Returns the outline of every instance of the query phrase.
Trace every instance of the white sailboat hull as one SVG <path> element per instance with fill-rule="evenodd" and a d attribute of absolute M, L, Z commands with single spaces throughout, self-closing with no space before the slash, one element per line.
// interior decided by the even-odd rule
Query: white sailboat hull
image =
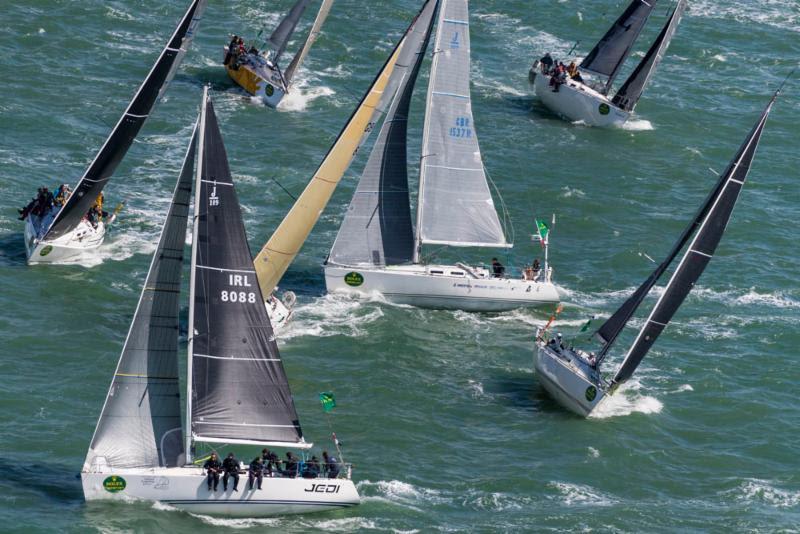
<path fill-rule="evenodd" d="M 348 479 L 263 478 L 262 490 L 248 488 L 247 474 L 240 474 L 238 492 L 233 492 L 233 481 L 229 480 L 228 490 L 223 492 L 223 482 L 219 482 L 218 491 L 209 491 L 203 470 L 197 467 L 177 467 L 173 468 L 148 468 L 111 470 L 101 473 L 81 472 L 82 485 L 86 501 L 110 500 L 115 501 L 139 500 L 160 502 L 191 513 L 231 517 L 262 517 L 317 512 L 355 506 L 360 503 L 360 498 L 353 482 Z"/>
<path fill-rule="evenodd" d="M 529 74 L 529 78 L 534 88 L 536 94 L 547 108 L 564 118 L 573 121 L 580 121 L 588 126 L 605 127 L 620 127 L 630 118 L 630 113 L 623 110 L 613 104 L 609 98 L 586 85 L 569 79 L 559 87 L 559 91 L 555 93 L 550 85 L 550 77 L 539 72 L 533 67 Z"/>
<path fill-rule="evenodd" d="M 286 291 L 280 299 L 274 292 L 271 296 L 269 300 L 265 302 L 266 309 L 274 332 L 277 333 L 284 328 L 289 321 L 296 301 L 296 297 L 294 293 L 290 291 Z"/>
<path fill-rule="evenodd" d="M 37 223 L 50 225 L 48 221 L 40 221 L 34 216 L 29 216 L 26 220 L 24 233 L 27 261 L 28 265 L 64 262 L 74 258 L 84 252 L 98 248 L 103 243 L 105 232 L 105 223 L 99 222 L 95 228 L 87 221 L 83 221 L 72 231 L 54 240 L 41 240 L 37 237 L 39 230 Z"/>
<path fill-rule="evenodd" d="M 569 410 L 581 416 L 586 417 L 601 403 L 608 393 L 604 385 L 600 382 L 598 373 L 589 366 L 584 359 L 569 350 L 565 349 L 560 351 L 552 349 L 541 341 L 537 341 L 537 345 L 534 360 L 536 374 L 539 381 L 552 397 Z"/>
<path fill-rule="evenodd" d="M 474 278 L 470 276 L 466 269 L 460 266 L 417 265 L 361 268 L 325 265 L 326 286 L 329 293 L 343 293 L 368 296 L 377 292 L 391 302 L 438 309 L 456 309 L 479 312 L 504 311 L 525 307 L 552 305 L 560 301 L 558 293 L 553 283 L 518 279 L 489 277 L 485 269 L 469 269 L 474 272 L 479 271 L 487 277 Z M 452 272 L 461 272 L 459 277 Z"/>

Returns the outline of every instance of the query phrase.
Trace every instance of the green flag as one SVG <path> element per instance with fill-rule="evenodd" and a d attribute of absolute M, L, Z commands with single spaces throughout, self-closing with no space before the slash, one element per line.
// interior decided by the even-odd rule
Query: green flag
<path fill-rule="evenodd" d="M 549 232 L 549 227 L 546 222 L 538 219 L 536 219 L 535 222 L 540 242 L 543 246 L 547 244 L 547 240 Z"/>
<path fill-rule="evenodd" d="M 580 332 L 581 333 L 586 332 L 589 328 L 590 324 L 592 323 L 592 319 L 590 319 L 581 327 Z"/>
<path fill-rule="evenodd" d="M 332 411 L 336 407 L 336 403 L 333 392 L 323 392 L 319 394 L 319 398 L 322 405 L 323 409 L 326 413 Z"/>

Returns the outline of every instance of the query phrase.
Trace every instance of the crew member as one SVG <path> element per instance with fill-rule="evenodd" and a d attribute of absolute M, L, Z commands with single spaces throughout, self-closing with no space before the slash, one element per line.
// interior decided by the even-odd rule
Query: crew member
<path fill-rule="evenodd" d="M 333 456 L 329 455 L 326 450 L 322 452 L 323 462 L 323 469 L 325 474 L 327 478 L 332 479 L 337 478 L 340 470 L 339 465 L 337 459 Z"/>
<path fill-rule="evenodd" d="M 233 486 L 233 491 L 238 492 L 239 472 L 239 462 L 236 460 L 233 452 L 230 452 L 222 464 L 222 468 L 224 472 L 223 479 L 223 488 L 226 492 L 229 478 L 233 478 L 234 485 Z"/>
<path fill-rule="evenodd" d="M 495 277 L 501 278 L 504 277 L 505 271 L 505 267 L 499 262 L 497 258 L 492 258 L 491 263 L 494 278 Z"/>
<path fill-rule="evenodd" d="M 318 460 L 316 456 L 312 456 L 312 458 L 307 462 L 305 464 L 302 475 L 303 478 L 317 478 L 320 473 L 320 465 Z"/>
<path fill-rule="evenodd" d="M 554 63 L 550 53 L 548 52 L 539 60 L 540 62 L 543 75 L 544 74 L 548 74 L 552 67 Z"/>
<path fill-rule="evenodd" d="M 298 473 L 298 463 L 296 457 L 291 452 L 287 452 L 286 455 L 287 459 L 285 462 L 285 469 L 281 470 L 281 474 L 285 477 L 290 478 L 296 478 Z"/>
<path fill-rule="evenodd" d="M 262 485 L 264 469 L 264 465 L 263 460 L 261 456 L 257 456 L 254 460 L 250 462 L 248 470 L 248 477 L 249 489 L 253 491 L 253 484 L 255 479 L 257 479 L 257 487 L 260 491 L 262 489 Z"/>
<path fill-rule="evenodd" d="M 219 461 L 216 453 L 212 453 L 208 460 L 204 463 L 203 468 L 207 474 L 207 482 L 208 490 L 211 491 L 213 482 L 213 490 L 217 491 L 219 480 L 219 475 L 222 469 L 222 465 Z"/>

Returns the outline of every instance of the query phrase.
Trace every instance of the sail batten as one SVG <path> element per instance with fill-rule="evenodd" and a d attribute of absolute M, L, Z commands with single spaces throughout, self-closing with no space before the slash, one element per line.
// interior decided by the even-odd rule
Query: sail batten
<path fill-rule="evenodd" d="M 612 102 L 619 107 L 627 111 L 633 111 L 646 86 L 649 82 L 655 70 L 662 59 L 676 31 L 687 5 L 687 0 L 680 0 L 657 38 L 653 43 L 648 51 L 614 97 Z"/>
<path fill-rule="evenodd" d="M 202 121 L 203 144 L 198 165 L 196 215 L 193 236 L 194 250 L 192 291 L 190 360 L 190 435 L 230 442 L 238 440 L 257 443 L 275 441 L 296 443 L 302 441 L 302 432 L 289 386 L 255 273 L 236 191 L 232 180 L 225 149 L 211 100 L 204 97 Z"/>
<path fill-rule="evenodd" d="M 657 0 L 633 0 L 581 63 L 581 69 L 608 77 L 605 90 L 606 94 L 631 51 L 633 44 L 637 39 L 649 17 L 655 7 Z"/>
<path fill-rule="evenodd" d="M 303 45 L 295 55 L 284 73 L 284 78 L 288 87 L 290 85 L 295 73 L 304 60 L 309 50 L 316 40 L 329 13 L 334 0 L 323 0 L 311 29 Z"/>
<path fill-rule="evenodd" d="M 170 39 L 114 128 L 74 189 L 72 194 L 53 220 L 43 239 L 48 240 L 56 239 L 72 231 L 78 224 L 94 203 L 124 157 L 151 111 L 171 80 L 186 53 L 207 5 L 207 0 L 193 0 Z"/>
<path fill-rule="evenodd" d="M 405 43 L 384 94 L 384 100 L 392 101 L 331 250 L 329 262 L 342 265 L 391 265 L 411 262 L 413 258 L 414 239 L 410 205 L 407 166 L 407 124 L 411 98 L 432 30 L 437 2 L 429 0 L 423 7 Z"/>
<path fill-rule="evenodd" d="M 178 371 L 178 349 L 180 292 L 184 247 L 192 183 L 192 172 L 197 142 L 197 125 L 194 130 L 167 216 L 119 361 L 86 458 L 85 469 L 102 464 L 115 468 L 178 466 L 183 452 L 180 397 Z"/>
<path fill-rule="evenodd" d="M 269 37 L 269 42 L 274 49 L 273 62 L 277 64 L 285 49 L 303 13 L 311 0 L 298 0 L 292 7 L 288 13 L 281 21 Z"/>
<path fill-rule="evenodd" d="M 731 217 L 734 208 L 745 182 L 769 113 L 778 93 L 776 92 L 722 176 L 722 184 L 714 189 L 715 194 L 711 200 L 711 205 L 688 246 L 679 264 L 625 357 L 613 380 L 614 384 L 624 382 L 631 376 L 658 337 L 668 324 L 703 272 L 713 256 Z"/>
<path fill-rule="evenodd" d="M 416 236 L 415 261 L 419 261 L 419 249 L 421 245 L 445 242 L 457 246 L 471 246 L 475 243 L 490 247 L 506 247 L 507 242 L 497 214 L 484 170 L 472 113 L 470 90 L 470 55 L 469 10 L 467 0 L 442 0 L 439 15 L 426 104 L 426 113 L 423 135 Z"/>

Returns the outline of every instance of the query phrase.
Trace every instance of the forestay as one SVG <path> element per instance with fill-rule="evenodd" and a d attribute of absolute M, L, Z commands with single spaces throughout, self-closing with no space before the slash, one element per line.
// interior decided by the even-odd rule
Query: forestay
<path fill-rule="evenodd" d="M 607 92 L 622 65 L 628 56 L 634 43 L 638 37 L 656 4 L 657 0 L 633 0 L 631 3 L 581 63 L 581 68 L 598 74 L 608 76 L 606 87 Z"/>
<path fill-rule="evenodd" d="M 662 59 L 676 31 L 687 5 L 687 0 L 680 0 L 657 38 L 643 58 L 613 98 L 613 103 L 626 111 L 633 111 L 653 73 Z"/>
<path fill-rule="evenodd" d="M 191 435 L 194 441 L 219 442 L 277 443 L 303 446 L 302 434 L 289 386 L 254 270 L 238 200 L 231 177 L 225 150 L 210 98 L 204 102 L 204 114 L 201 118 L 201 138 L 196 188 L 190 311 L 190 386 L 189 390 Z"/>
<path fill-rule="evenodd" d="M 283 53 L 303 13 L 311 0 L 298 0 L 272 33 L 269 38 L 269 42 L 273 48 L 274 52 L 273 60 L 276 64 Z"/>
<path fill-rule="evenodd" d="M 717 187 L 711 206 L 665 289 L 627 354 L 621 366 L 613 379 L 613 383 L 622 383 L 630 377 L 691 290 L 713 256 L 730 219 L 734 207 L 745 182 L 771 108 L 778 93 L 775 93 L 759 119 L 722 176 L 721 187 Z"/>
<path fill-rule="evenodd" d="M 388 102 L 383 96 L 389 80 L 411 27 L 410 26 L 383 66 L 304 190 L 281 223 L 256 257 L 255 264 L 263 297 L 267 300 L 291 262 L 299 251 L 359 148 L 374 128 L 376 115 Z"/>
<path fill-rule="evenodd" d="M 133 142 L 140 129 L 177 70 L 190 45 L 207 4 L 207 0 L 194 0 L 189 7 L 169 41 L 122 116 L 75 188 L 73 193 L 54 219 L 44 238 L 48 240 L 56 239 L 70 232 L 79 224 L 111 177 Z"/>
<path fill-rule="evenodd" d="M 171 467 L 180 465 L 183 448 L 178 368 L 179 311 L 182 267 L 195 155 L 197 127 L 195 128 L 168 213 L 129 332 L 86 458 L 84 470 L 88 471 L 103 464 L 115 469 L 141 467 Z"/>
<path fill-rule="evenodd" d="M 301 48 L 295 55 L 284 73 L 285 83 L 289 86 L 293 78 L 296 71 L 304 60 L 309 50 L 316 40 L 329 13 L 334 0 L 323 0 L 319 10 L 317 16 L 304 44 Z"/>
<path fill-rule="evenodd" d="M 470 45 L 468 0 L 442 0 L 440 11 L 426 105 L 426 115 L 423 135 L 417 231 L 419 244 L 440 244 L 460 246 L 508 247 L 501 224 L 498 218 L 485 175 L 471 108 L 470 83 Z"/>
<path fill-rule="evenodd" d="M 420 12 L 404 45 L 384 95 L 385 100 L 392 98 L 392 102 L 341 226 L 329 258 L 330 263 L 345 265 L 369 264 L 374 265 L 397 264 L 411 262 L 413 257 L 414 241 L 408 186 L 407 161 L 407 124 L 411 97 L 432 30 L 437 1 L 429 0 Z"/>

